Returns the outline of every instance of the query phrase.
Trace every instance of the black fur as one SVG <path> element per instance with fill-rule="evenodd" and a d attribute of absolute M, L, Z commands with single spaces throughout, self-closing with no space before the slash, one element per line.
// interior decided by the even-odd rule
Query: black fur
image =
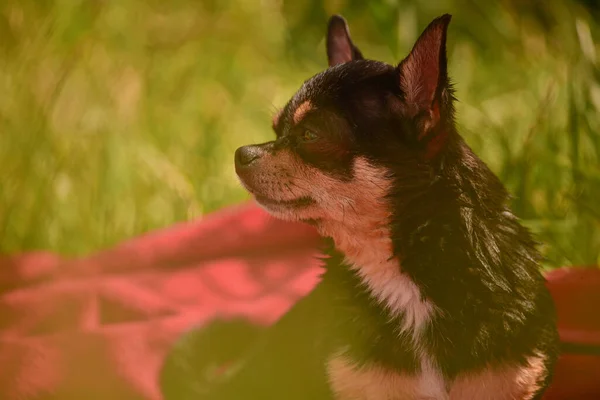
<path fill-rule="evenodd" d="M 424 297 L 432 300 L 441 310 L 428 327 L 427 342 L 448 377 L 452 377 L 462 371 L 505 362 L 523 361 L 535 351 L 549 355 L 548 366 L 553 364 L 556 351 L 556 332 L 553 303 L 538 267 L 539 255 L 530 234 L 518 222 L 507 206 L 508 196 L 496 178 L 483 163 L 473 156 L 468 147 L 456 136 L 452 141 L 450 151 L 439 161 L 444 164 L 427 191 L 413 200 L 398 206 L 393 226 L 394 249 L 402 258 L 402 268 L 420 287 Z"/>

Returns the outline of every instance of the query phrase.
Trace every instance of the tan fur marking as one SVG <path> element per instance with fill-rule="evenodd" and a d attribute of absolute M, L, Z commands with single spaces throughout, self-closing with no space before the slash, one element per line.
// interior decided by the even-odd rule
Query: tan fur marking
<path fill-rule="evenodd" d="M 453 383 L 450 389 L 450 400 L 463 400 L 467 399 L 490 400 L 530 400 L 540 388 L 538 382 L 547 373 L 544 364 L 545 358 L 541 356 L 529 358 L 527 366 L 519 366 L 490 369 L 477 373 L 459 376 Z"/>
<path fill-rule="evenodd" d="M 530 400 L 539 389 L 538 381 L 545 375 L 544 357 L 534 357 L 528 360 L 528 365 L 490 369 L 475 373 L 462 375 L 455 379 L 448 388 L 449 392 L 446 392 L 443 377 L 426 360 L 422 360 L 422 368 L 420 373 L 416 375 L 401 374 L 374 364 L 359 367 L 346 356 L 340 355 L 332 358 L 328 364 L 329 381 L 337 400 L 422 400 L 426 399 L 445 400 Z"/>
<path fill-rule="evenodd" d="M 293 115 L 293 120 L 294 124 L 298 124 L 313 107 L 312 103 L 308 100 L 306 101 L 305 101 L 297 107 Z"/>
<path fill-rule="evenodd" d="M 398 373 L 374 364 L 358 367 L 346 357 L 340 356 L 334 358 L 329 362 L 328 369 L 330 384 L 337 400 L 447 400 L 447 395 L 442 392 L 436 392 L 434 387 L 428 387 L 428 383 L 419 376 Z"/>

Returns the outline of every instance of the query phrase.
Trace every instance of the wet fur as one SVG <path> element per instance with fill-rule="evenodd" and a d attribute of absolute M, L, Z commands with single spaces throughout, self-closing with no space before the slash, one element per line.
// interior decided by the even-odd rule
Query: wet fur
<path fill-rule="evenodd" d="M 550 381 L 557 353 L 557 337 L 553 304 L 539 269 L 539 257 L 534 240 L 509 209 L 509 196 L 499 180 L 465 143 L 455 129 L 452 88 L 446 74 L 445 37 L 449 16 L 436 20 L 425 31 L 408 57 L 396 67 L 365 59 L 351 41 L 345 21 L 335 16 L 329 25 L 328 52 L 331 68 L 308 80 L 273 120 L 276 141 L 244 148 L 236 157 L 236 167 L 242 183 L 272 215 L 282 219 L 307 221 L 330 239 L 322 280 L 315 290 L 298 304 L 247 354 L 245 366 L 205 398 L 218 399 L 258 398 L 366 400 L 403 399 L 538 399 Z M 306 131 L 316 132 L 318 140 L 303 140 Z"/>

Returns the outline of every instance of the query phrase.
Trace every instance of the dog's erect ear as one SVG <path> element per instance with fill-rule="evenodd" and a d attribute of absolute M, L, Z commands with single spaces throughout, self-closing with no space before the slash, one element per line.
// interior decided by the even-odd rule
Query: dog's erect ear
<path fill-rule="evenodd" d="M 350 61 L 364 59 L 360 51 L 353 43 L 351 39 L 348 26 L 345 19 L 339 15 L 333 15 L 329 21 L 327 35 L 327 44 L 326 42 L 328 61 L 330 67 Z"/>
<path fill-rule="evenodd" d="M 426 122 L 428 126 L 436 125 L 439 120 L 441 94 L 448 85 L 446 47 L 446 35 L 451 16 L 447 14 L 432 21 L 417 40 L 411 52 L 399 65 L 400 81 L 401 87 L 405 95 L 405 100 L 408 105 L 413 106 L 416 113 L 425 113 L 427 119 L 432 118 Z"/>

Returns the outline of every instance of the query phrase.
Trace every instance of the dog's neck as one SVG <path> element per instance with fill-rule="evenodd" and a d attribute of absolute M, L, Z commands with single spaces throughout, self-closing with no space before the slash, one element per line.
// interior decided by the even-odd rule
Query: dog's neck
<path fill-rule="evenodd" d="M 411 335 L 416 341 L 423 327 L 430 319 L 434 308 L 432 304 L 422 298 L 419 288 L 408 276 L 402 272 L 399 259 L 393 255 L 393 248 L 386 218 L 380 219 L 368 218 L 358 225 L 331 221 L 319 223 L 318 228 L 321 235 L 332 238 L 338 251 L 344 254 L 346 262 L 351 270 L 355 271 L 365 285 L 370 291 L 373 298 L 393 316 L 404 315 L 401 329 Z"/>
<path fill-rule="evenodd" d="M 366 222 L 360 226 L 353 225 L 349 226 L 344 223 L 333 221 L 326 221 L 318 224 L 318 230 L 321 235 L 327 237 L 331 237 L 334 242 L 337 249 L 344 254 L 347 262 L 360 268 L 360 266 L 380 265 L 389 262 L 392 257 L 392 242 L 390 237 L 389 230 L 384 223 L 372 223 Z"/>

